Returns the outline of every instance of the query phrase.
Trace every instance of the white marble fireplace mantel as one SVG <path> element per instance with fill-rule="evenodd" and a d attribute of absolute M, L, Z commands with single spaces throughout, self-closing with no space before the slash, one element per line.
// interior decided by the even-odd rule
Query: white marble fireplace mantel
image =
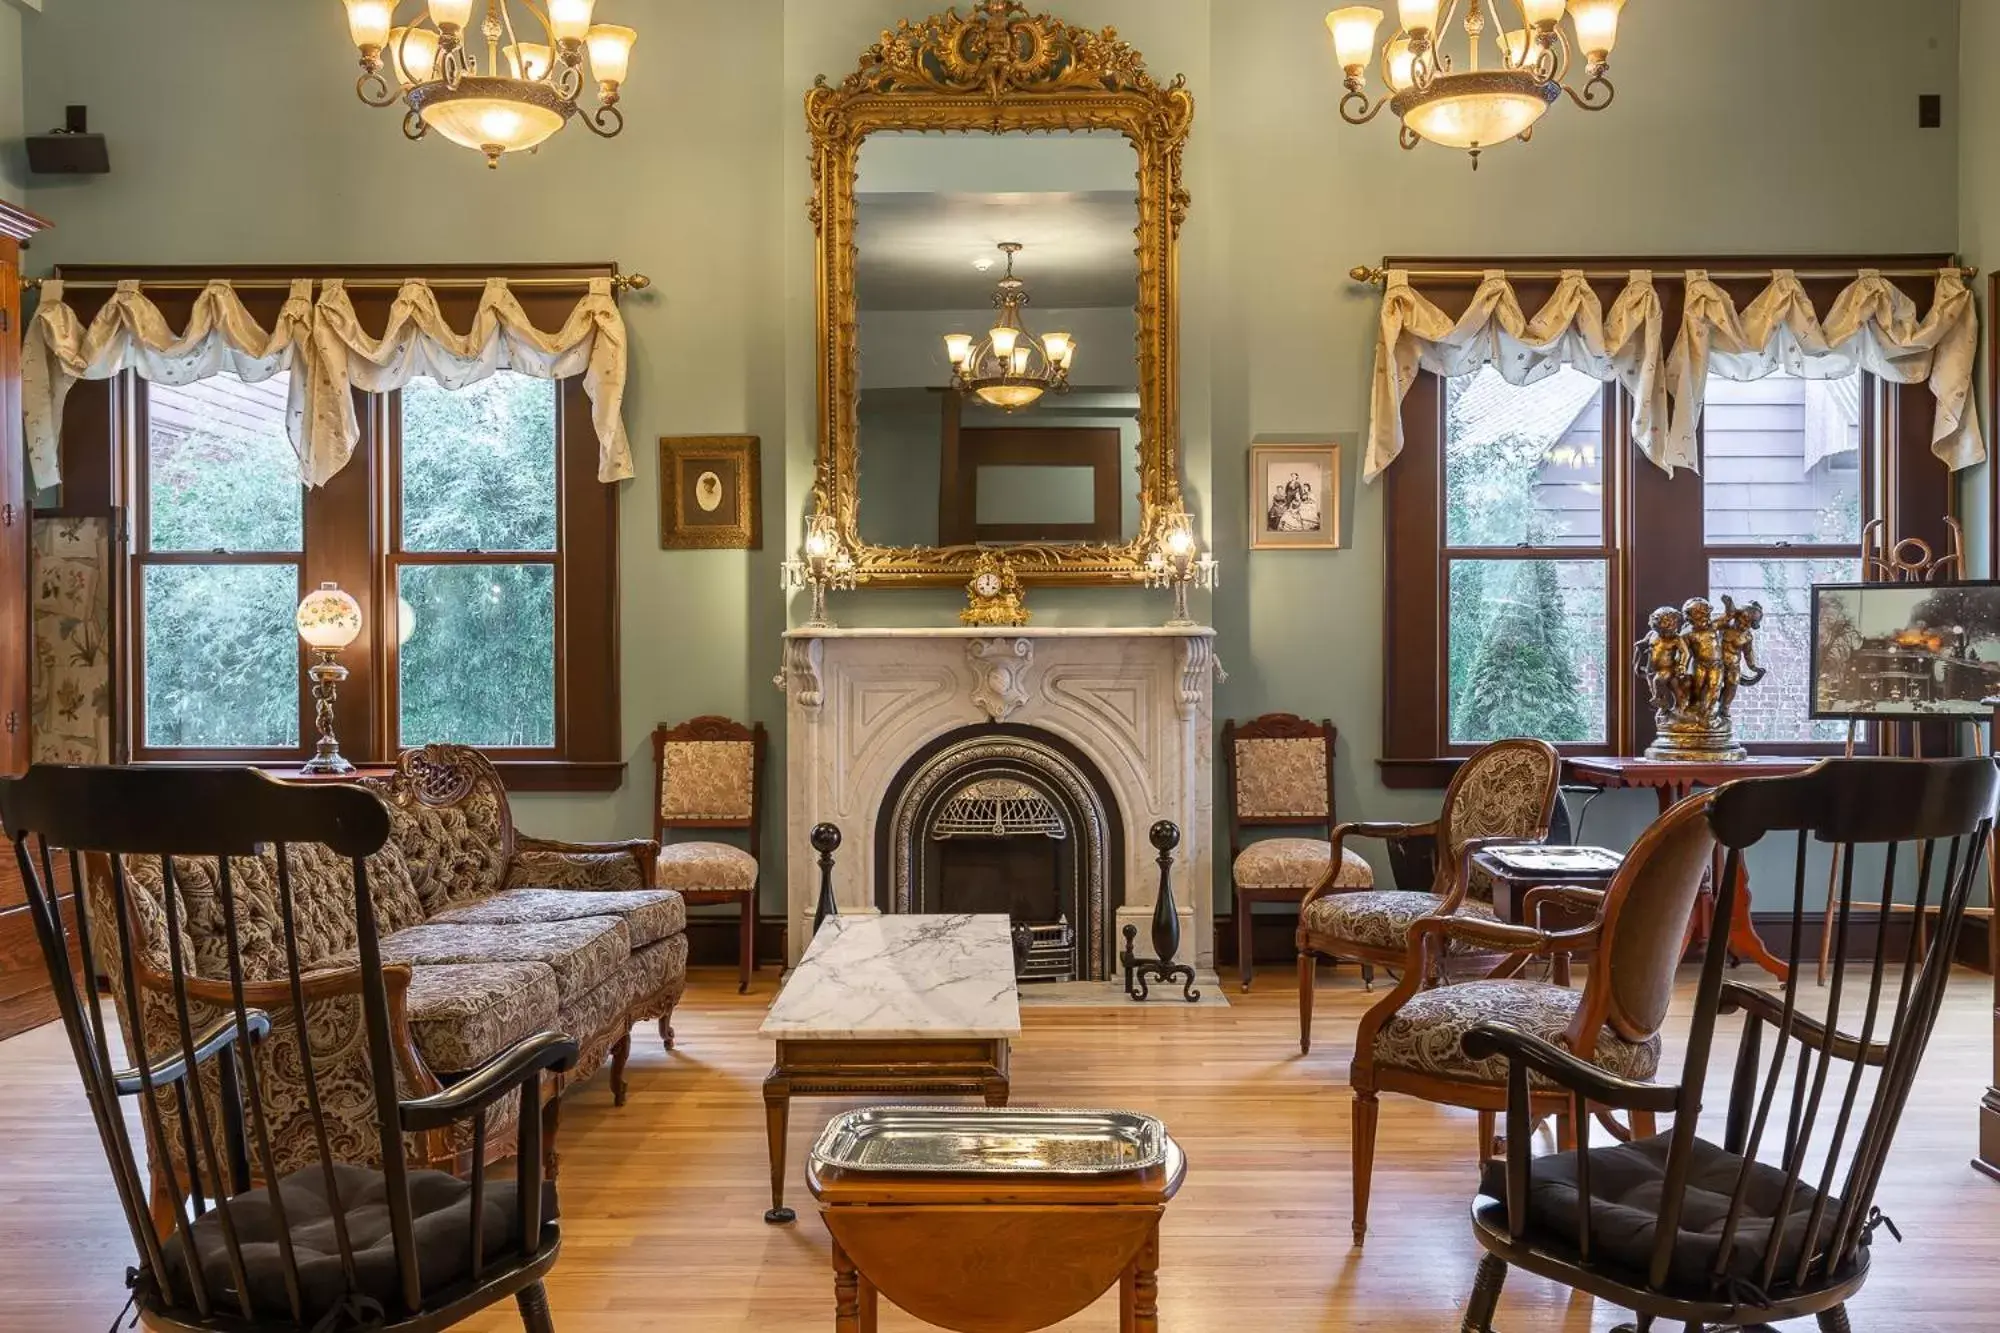
<path fill-rule="evenodd" d="M 946 733 L 999 723 L 1035 728 L 1066 741 L 1094 763 L 1112 794 L 1123 833 L 1124 901 L 1104 933 L 1114 955 L 1123 923 L 1137 923 L 1143 953 L 1158 880 L 1157 855 L 1146 836 L 1155 820 L 1170 819 L 1183 831 L 1175 856 L 1174 891 L 1184 921 L 1182 959 L 1213 966 L 1212 801 L 1213 690 L 1220 668 L 1208 627 L 956 627 L 795 629 L 785 634 L 784 667 L 777 679 L 787 695 L 787 896 L 790 962 L 795 964 L 809 941 L 819 874 L 808 840 L 813 825 L 828 821 L 841 829 L 844 843 L 835 860 L 835 892 L 841 911 L 876 911 L 878 821 L 890 785 L 913 754 Z"/>

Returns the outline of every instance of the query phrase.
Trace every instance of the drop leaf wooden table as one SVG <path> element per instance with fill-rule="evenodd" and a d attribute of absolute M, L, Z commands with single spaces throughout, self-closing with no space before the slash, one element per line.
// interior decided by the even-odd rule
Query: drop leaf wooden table
<path fill-rule="evenodd" d="M 875 1333 L 879 1298 L 926 1322 L 962 1333 L 1028 1333 L 1052 1326 L 1088 1307 L 1115 1283 L 1120 1289 L 1120 1333 L 1156 1333 L 1159 1230 L 1164 1211 L 1185 1176 L 1185 1157 L 1169 1138 L 1164 1162 L 1149 1169 L 1098 1176 L 917 1175 L 809 1165 L 808 1182 L 833 1240 L 837 1333 Z"/>

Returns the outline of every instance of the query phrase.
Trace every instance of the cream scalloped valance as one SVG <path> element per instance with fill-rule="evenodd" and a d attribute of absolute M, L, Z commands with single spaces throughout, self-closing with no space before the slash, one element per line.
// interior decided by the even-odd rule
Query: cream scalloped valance
<path fill-rule="evenodd" d="M 1554 293 L 1532 320 L 1525 317 L 1505 271 L 1488 270 L 1462 316 L 1454 320 L 1410 284 L 1407 271 L 1388 272 L 1376 351 L 1364 478 L 1373 481 L 1403 450 L 1402 403 L 1419 369 L 1451 377 L 1491 366 L 1516 386 L 1533 383 L 1566 364 L 1599 380 L 1622 382 L 1634 400 L 1631 435 L 1640 453 L 1669 473 L 1698 465 L 1697 435 L 1709 374 L 1746 381 L 1783 371 L 1810 379 L 1839 380 L 1858 368 L 1900 385 L 1927 382 L 1938 403 L 1932 451 L 1954 471 L 1986 460 L 1986 453 L 1971 388 L 1978 339 L 1976 307 L 1959 269 L 1941 270 L 1931 311 L 1919 322 L 1913 301 L 1877 270 L 1861 270 L 1822 323 L 1794 271 L 1775 270 L 1769 287 L 1742 312 L 1702 269 L 1687 272 L 1685 313 L 1668 355 L 1663 344 L 1661 306 L 1650 271 L 1635 270 L 1607 316 L 1581 270 L 1563 271 Z"/>
<path fill-rule="evenodd" d="M 1927 382 L 1937 402 L 1931 448 L 1954 471 L 1985 461 L 1986 453 L 1972 387 L 1979 338 L 1974 297 L 1955 267 L 1940 271 L 1931 312 L 1919 323 L 1914 302 L 1877 270 L 1861 270 L 1854 283 L 1841 292 L 1823 323 L 1794 271 L 1775 271 L 1771 284 L 1740 313 L 1729 296 L 1700 269 L 1688 272 L 1685 314 L 1665 371 L 1675 401 L 1670 448 L 1693 451 L 1710 373 L 1735 381 L 1757 380 L 1781 371 L 1812 380 L 1844 379 L 1858 368 L 1898 385 Z"/>
<path fill-rule="evenodd" d="M 320 486 L 344 468 L 361 436 L 350 389 L 384 393 L 427 374 L 449 389 L 459 389 L 503 369 L 547 380 L 582 375 L 599 443 L 599 480 L 612 483 L 633 476 L 632 455 L 621 415 L 628 360 L 627 335 L 608 278 L 594 278 L 561 330 L 550 335 L 535 328 L 503 278 L 487 281 L 469 332 L 461 335 L 449 326 L 428 283 L 412 279 L 397 292 L 381 339 L 362 330 L 342 281 L 329 278 L 314 303 L 312 279 L 295 280 L 273 328 L 267 332 L 248 312 L 228 281 L 212 281 L 198 296 L 185 329 L 176 335 L 137 281 L 122 281 L 86 329 L 65 301 L 61 280 L 47 280 L 23 343 L 23 405 L 28 452 L 35 486 L 48 488 L 60 481 L 60 427 L 64 401 L 75 382 L 110 378 L 129 369 L 148 381 L 182 386 L 227 371 L 253 383 L 289 370 L 288 433 L 306 486 Z"/>
<path fill-rule="evenodd" d="M 1400 454 L 1404 443 L 1401 406 L 1420 368 L 1449 378 L 1491 366 L 1513 385 L 1533 384 L 1567 365 L 1600 381 L 1623 383 L 1634 400 L 1632 435 L 1637 447 L 1665 469 L 1692 463 L 1658 453 L 1667 418 L 1666 387 L 1661 373 L 1664 314 L 1649 271 L 1635 270 L 1607 316 L 1583 271 L 1563 272 L 1554 293 L 1531 320 L 1524 315 L 1511 282 L 1502 270 L 1487 271 L 1463 315 L 1454 320 L 1410 284 L 1407 271 L 1388 272 L 1374 370 L 1370 432 L 1364 459 L 1364 480 L 1373 481 Z"/>

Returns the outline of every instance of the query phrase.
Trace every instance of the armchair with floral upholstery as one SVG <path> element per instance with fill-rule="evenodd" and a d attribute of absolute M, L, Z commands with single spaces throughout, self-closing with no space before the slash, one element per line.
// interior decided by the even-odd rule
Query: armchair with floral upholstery
<path fill-rule="evenodd" d="M 1424 916 L 1459 913 L 1492 919 L 1491 889 L 1474 875 L 1470 858 L 1482 847 L 1544 840 L 1558 796 L 1560 758 L 1552 746 L 1537 739 L 1517 738 L 1490 743 L 1467 758 L 1450 780 L 1439 819 L 1424 823 L 1351 823 L 1333 829 L 1331 865 L 1302 903 L 1297 934 L 1301 1054 L 1309 1053 L 1317 959 L 1349 958 L 1361 961 L 1365 986 L 1372 988 L 1373 965 L 1396 966 L 1403 961 L 1411 927 Z M 1380 888 L 1341 881 L 1347 840 L 1358 836 L 1394 840 L 1427 837 L 1436 843 L 1434 879 L 1428 892 Z M 1452 953 L 1478 952 L 1461 941 L 1449 945 Z"/>
<path fill-rule="evenodd" d="M 685 910 L 678 894 L 652 887 L 655 843 L 571 844 L 517 836 L 498 772 L 474 749 L 439 745 L 405 753 L 393 775 L 361 782 L 389 808 L 392 839 L 365 862 L 380 946 L 399 1085 L 412 1098 L 435 1094 L 524 1036 L 547 1030 L 568 1032 L 581 1046 L 576 1066 L 546 1080 L 542 1144 L 552 1172 L 559 1097 L 609 1063 L 614 1100 L 623 1105 L 632 1024 L 655 1019 L 671 1047 L 671 1014 L 685 983 Z M 381 1151 L 366 1109 L 371 1078 L 361 1014 L 355 886 L 349 864 L 316 843 L 290 847 L 289 876 L 280 881 L 273 853 L 231 859 L 226 881 L 212 857 L 176 860 L 172 899 L 156 858 L 87 856 L 87 890 L 101 972 L 118 976 L 121 933 L 137 961 L 139 1025 L 131 1024 L 127 996 L 114 996 L 135 1059 L 134 1028 L 152 1051 L 168 1049 L 177 1032 L 169 982 L 174 947 L 185 957 L 196 1025 L 220 1017 L 231 993 L 226 970 L 231 909 L 250 1002 L 271 1015 L 272 1031 L 259 1047 L 278 1173 L 315 1159 L 309 1091 L 325 1104 L 334 1149 L 349 1163 L 374 1165 Z M 413 1166 L 462 1169 L 473 1147 L 462 1126 L 410 1135 L 406 1154 Z M 288 983 L 287 934 L 293 938 L 315 1068 L 310 1091 L 298 1058 L 296 1005 Z M 189 1178 L 176 1106 L 162 1105 L 170 1142 L 150 1146 L 157 1192 L 163 1159 Z M 489 1162 L 514 1153 L 518 1108 L 508 1106 L 490 1116 L 483 1150 Z M 112 875 L 126 881 L 124 921 L 116 922 Z"/>
<path fill-rule="evenodd" d="M 1641 835 L 1606 889 L 1554 888 L 1539 891 L 1594 912 L 1587 924 L 1556 932 L 1464 914 L 1436 914 L 1417 920 L 1408 931 L 1399 984 L 1363 1015 L 1351 1067 L 1355 1244 L 1365 1237 L 1380 1092 L 1389 1091 L 1479 1111 L 1480 1160 L 1491 1151 L 1495 1118 L 1507 1105 L 1508 1062 L 1502 1057 L 1476 1059 L 1464 1050 L 1462 1038 L 1480 1023 L 1511 1024 L 1625 1080 L 1648 1081 L 1657 1070 L 1661 1051 L 1660 1031 L 1669 1010 L 1686 921 L 1710 866 L 1716 842 L 1706 818 L 1713 793 L 1703 792 L 1674 806 Z M 1593 950 L 1583 989 L 1518 978 L 1522 962 Z M 1529 1091 L 1534 1118 L 1555 1117 L 1559 1145 L 1573 1143 L 1573 1094 L 1536 1074 Z M 1507 957 L 1489 978 L 1434 985 L 1439 959 L 1454 946 Z M 1634 1111 L 1622 1136 L 1644 1138 L 1655 1132 L 1652 1112 Z"/>

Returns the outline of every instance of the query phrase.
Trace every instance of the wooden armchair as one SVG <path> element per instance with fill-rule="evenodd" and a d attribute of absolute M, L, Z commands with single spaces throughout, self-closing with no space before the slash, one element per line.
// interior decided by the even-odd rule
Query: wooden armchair
<path fill-rule="evenodd" d="M 1874 1201 L 1892 1141 L 1945 993 L 1955 946 L 1993 829 L 1996 771 L 1990 760 L 1833 759 L 1795 776 L 1742 780 L 1714 792 L 1705 820 L 1726 852 L 1719 914 L 1733 909 L 1745 848 L 1776 833 L 1793 861 L 1792 920 L 1803 920 L 1824 872 L 1808 869 L 1808 844 L 1831 844 L 1840 858 L 1835 957 L 1854 959 L 1821 991 L 1799 986 L 1808 960 L 1803 930 L 1791 932 L 1790 976 L 1777 994 L 1724 979 L 1727 937 L 1710 937 L 1698 983 L 1681 1082 L 1661 1086 L 1592 1062 L 1516 1022 L 1482 1021 L 1463 1039 L 1466 1059 L 1505 1065 L 1508 1149 L 1505 1163 L 1489 1165 L 1472 1211 L 1475 1235 L 1485 1250 L 1463 1328 L 1488 1333 L 1507 1269 L 1520 1267 L 1637 1313 L 1640 1329 L 1666 1317 L 1688 1327 L 1753 1326 L 1814 1316 L 1824 1333 L 1848 1333 L 1845 1305 L 1867 1279 L 1871 1233 L 1887 1221 Z M 1704 1088 L 1718 1017 L 1745 1014 L 1721 1144 L 1699 1137 Z M 1592 1149 L 1587 1110 L 1621 1108 L 1637 1118 L 1672 1112 L 1671 1132 Z M 1530 1130 L 1538 1098 L 1566 1100 L 1577 1131 L 1572 1151 L 1535 1159 Z M 1900 881 L 1919 911 L 1936 907 L 1939 927 L 1928 940 L 1870 929 L 1896 898 Z M 1608 940 L 1598 966 L 1610 976 L 1619 963 Z M 1678 917 L 1662 916 L 1657 927 L 1679 944 Z M 1823 1001 L 1810 1015 L 1801 1002 L 1817 993 Z"/>
<path fill-rule="evenodd" d="M 1491 919 L 1490 894 L 1473 883 L 1470 859 L 1481 847 L 1514 842 L 1537 842 L 1545 839 L 1557 798 L 1560 760 L 1552 745 L 1526 738 L 1491 743 L 1468 757 L 1451 779 L 1438 820 L 1424 823 L 1349 823 L 1334 827 L 1328 870 L 1301 904 L 1297 939 L 1301 1054 L 1309 1054 L 1317 960 L 1321 957 L 1360 959 L 1365 986 L 1372 986 L 1373 966 L 1402 963 L 1411 927 L 1422 918 L 1443 913 L 1466 913 Z M 1428 892 L 1377 888 L 1341 881 L 1347 840 L 1361 836 L 1396 841 L 1423 837 L 1435 841 L 1434 878 Z M 1463 942 L 1447 942 L 1453 953 L 1464 950 Z"/>
<path fill-rule="evenodd" d="M 1535 892 L 1595 909 L 1590 923 L 1569 931 L 1551 932 L 1474 916 L 1439 914 L 1412 926 L 1400 983 L 1360 1020 L 1350 1078 L 1353 1095 L 1353 1235 L 1358 1245 L 1365 1235 L 1380 1092 L 1388 1091 L 1480 1111 L 1480 1158 L 1489 1152 L 1495 1115 L 1508 1106 L 1507 1068 L 1502 1060 L 1471 1058 L 1461 1044 L 1466 1034 L 1482 1023 L 1505 1023 L 1559 1046 L 1584 1067 L 1599 1068 L 1629 1080 L 1646 1080 L 1656 1071 L 1685 921 L 1711 862 L 1715 843 L 1706 820 L 1708 792 L 1676 805 L 1642 834 L 1606 890 L 1543 888 Z M 1517 959 L 1563 954 L 1595 949 L 1584 989 L 1507 977 Z M 1437 961 L 1453 945 L 1514 957 L 1489 979 L 1427 987 Z M 1529 1091 L 1531 1119 L 1556 1118 L 1559 1143 L 1568 1144 L 1579 1128 L 1570 1096 L 1538 1080 Z M 1651 1111 L 1641 1108 L 1634 1117 L 1636 1134 L 1651 1134 Z"/>
<path fill-rule="evenodd" d="M 553 1184 L 544 1181 L 540 1117 L 512 1110 L 541 1105 L 543 1083 L 575 1063 L 577 1043 L 546 1030 L 521 1038 L 449 1088 L 413 1097 L 399 1091 L 388 990 L 365 860 L 388 840 L 391 817 L 375 796 L 350 786 L 286 786 L 250 769 L 159 770 L 38 767 L 21 779 L 0 780 L 0 817 L 9 833 L 75 1062 L 139 1261 L 126 1280 L 148 1328 L 268 1333 L 359 1327 L 387 1330 L 440 1330 L 512 1295 L 530 1333 L 554 1330 L 542 1282 L 560 1248 Z M 319 1035 L 306 1013 L 310 981 L 297 964 L 302 923 L 291 889 L 289 847 L 311 844 L 349 862 L 359 929 L 360 1015 L 368 1057 L 362 1079 L 322 1087 L 314 1074 Z M 278 1171 L 264 1089 L 276 1077 L 268 1048 L 276 1025 L 248 999 L 233 870 L 269 846 L 275 847 L 292 1030 L 317 1145 L 309 1165 Z M 71 883 L 81 883 L 83 853 L 106 855 L 111 903 L 102 911 L 79 893 L 73 923 L 82 959 L 118 958 L 111 981 L 132 1013 L 140 1006 L 125 856 L 159 858 L 175 1037 L 159 1047 L 135 1024 L 133 1069 L 113 1066 L 113 1032 L 92 971 L 67 949 L 57 864 L 66 860 Z M 193 995 L 175 864 L 206 857 L 219 867 L 219 901 L 229 920 L 226 996 L 206 1005 Z M 402 1139 L 462 1125 L 483 1145 L 491 1119 L 517 1117 L 521 1144 L 512 1178 L 491 1180 L 480 1151 L 472 1152 L 469 1179 L 406 1166 Z M 172 1203 L 155 1226 L 122 1098 L 133 1097 L 151 1142 L 182 1144 L 184 1171 L 168 1163 Z M 372 1143 L 352 1143 L 336 1131 L 366 1106 Z M 97 931 L 115 933 L 113 948 L 93 948 Z"/>

